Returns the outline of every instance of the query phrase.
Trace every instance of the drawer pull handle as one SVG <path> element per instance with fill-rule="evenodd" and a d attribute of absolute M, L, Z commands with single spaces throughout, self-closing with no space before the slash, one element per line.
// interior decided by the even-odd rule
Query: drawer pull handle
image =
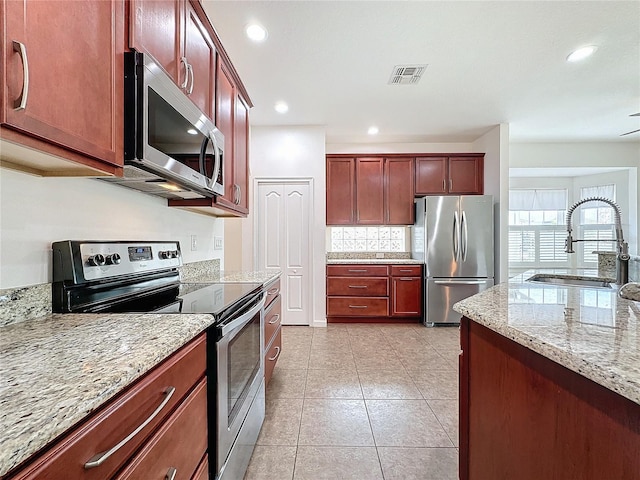
<path fill-rule="evenodd" d="M 349 305 L 349 309 L 350 308 L 365 309 L 369 307 L 368 306 L 354 305 Z"/>
<path fill-rule="evenodd" d="M 398 271 L 402 272 L 406 272 L 410 273 L 413 271 L 410 269 L 401 269 Z"/>
<path fill-rule="evenodd" d="M 276 352 L 274 356 L 272 357 L 268 357 L 268 360 L 271 361 L 275 361 L 278 357 L 280 353 L 281 350 L 279 346 L 275 346 Z"/>
<path fill-rule="evenodd" d="M 402 277 L 400 278 L 399 279 L 399 280 L 404 281 L 414 281 L 412 280 L 416 277 L 413 278 L 409 277 Z"/>
<path fill-rule="evenodd" d="M 277 323 L 280 317 L 280 314 L 276 314 L 272 317 L 274 318 L 267 323 L 272 324 Z"/>
<path fill-rule="evenodd" d="M 361 285 L 349 285 L 348 288 L 354 288 L 365 289 L 369 287 L 365 285 L 363 285 L 365 286 Z"/>
<path fill-rule="evenodd" d="M 13 51 L 18 53 L 20 55 L 23 65 L 23 87 L 21 95 L 14 103 L 14 110 L 24 110 L 27 105 L 27 101 L 29 90 L 29 69 L 27 56 L 26 47 L 23 43 L 13 40 Z"/>
<path fill-rule="evenodd" d="M 349 269 L 348 271 L 352 273 L 365 273 L 368 271 L 365 269 Z"/>
<path fill-rule="evenodd" d="M 152 414 L 142 423 L 138 427 L 112 448 L 106 451 L 97 454 L 85 463 L 84 468 L 89 469 L 100 466 L 104 462 L 135 436 L 153 420 L 168 403 L 175 392 L 175 387 L 171 386 L 164 391 L 165 398 Z"/>
<path fill-rule="evenodd" d="M 175 480 L 175 478 L 177 473 L 177 469 L 173 467 L 170 467 L 165 476 L 165 480 Z"/>
<path fill-rule="evenodd" d="M 279 292 L 279 288 L 277 287 L 275 287 L 267 291 L 268 295 L 274 295 L 278 293 Z"/>

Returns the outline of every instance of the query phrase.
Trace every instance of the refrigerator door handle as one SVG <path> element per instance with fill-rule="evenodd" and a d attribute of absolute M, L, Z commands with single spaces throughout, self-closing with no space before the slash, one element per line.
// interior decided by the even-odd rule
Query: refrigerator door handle
<path fill-rule="evenodd" d="M 462 280 L 458 281 L 454 280 L 444 280 L 440 281 L 435 281 L 434 283 L 438 285 L 480 285 L 485 284 L 489 281 L 487 280 Z"/>
<path fill-rule="evenodd" d="M 467 228 L 466 213 L 463 209 L 461 217 L 461 243 L 462 261 L 466 261 L 467 253 L 467 247 L 468 235 Z"/>
<path fill-rule="evenodd" d="M 453 225 L 453 254 L 456 261 L 460 260 L 459 259 L 459 250 L 460 242 L 458 224 L 458 211 L 454 212 Z"/>

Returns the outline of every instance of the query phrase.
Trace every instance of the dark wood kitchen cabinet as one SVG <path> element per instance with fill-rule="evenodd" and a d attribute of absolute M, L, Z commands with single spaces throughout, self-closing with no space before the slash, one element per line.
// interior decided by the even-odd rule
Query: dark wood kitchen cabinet
<path fill-rule="evenodd" d="M 4 25 L 2 36 L 2 89 L 0 115 L 3 165 L 42 175 L 89 175 L 120 174 L 123 163 L 122 126 L 123 104 L 123 53 L 125 49 L 125 2 L 117 0 L 96 2 L 3 0 L 1 6 Z"/>
<path fill-rule="evenodd" d="M 199 2 L 191 0 L 130 0 L 130 26 L 129 35 L 131 47 L 151 55 L 173 80 L 208 117 L 213 119 L 213 112 L 215 85 L 216 48 L 207 28 L 208 20 Z"/>
<path fill-rule="evenodd" d="M 422 316 L 422 265 L 339 264 L 327 265 L 327 318 L 329 322 L 378 321 L 396 321 L 400 320 L 415 321 Z"/>
<path fill-rule="evenodd" d="M 484 190 L 484 154 L 445 156 L 418 156 L 415 160 L 415 195 L 439 195 L 482 194 Z"/>
<path fill-rule="evenodd" d="M 422 313 L 423 284 L 422 273 L 422 266 L 418 265 L 397 265 L 391 267 L 391 311 L 390 313 L 392 317 L 421 317 Z"/>
<path fill-rule="evenodd" d="M 413 158 L 355 157 L 339 157 L 327 156 L 326 221 L 328 225 L 406 225 L 413 224 L 414 211 L 413 196 Z"/>
<path fill-rule="evenodd" d="M 276 364 L 282 350 L 282 340 L 281 329 L 282 313 L 280 289 L 280 280 L 277 279 L 266 286 L 267 292 L 267 298 L 265 304 L 264 352 L 265 378 L 265 387 L 267 386 L 271 378 Z"/>
<path fill-rule="evenodd" d="M 640 405 L 474 321 L 463 316 L 461 324 L 460 389 L 460 480 L 516 478 L 520 480 L 566 480 L 637 479 L 640 471 Z"/>
<path fill-rule="evenodd" d="M 191 478 L 196 472 L 196 468 L 204 462 L 207 448 L 206 350 L 206 337 L 202 334 L 178 350 L 89 416 L 77 426 L 41 451 L 15 472 L 10 472 L 3 480 L 65 479 L 70 480 L 101 480 L 114 477 L 119 471 L 119 478 L 163 478 L 170 467 L 178 468 L 179 478 Z M 109 450 L 125 438 L 154 413 L 157 408 L 159 412 L 135 435 L 98 466 L 85 469 L 85 464 L 96 456 Z M 149 476 L 149 472 L 154 472 L 154 476 Z"/>

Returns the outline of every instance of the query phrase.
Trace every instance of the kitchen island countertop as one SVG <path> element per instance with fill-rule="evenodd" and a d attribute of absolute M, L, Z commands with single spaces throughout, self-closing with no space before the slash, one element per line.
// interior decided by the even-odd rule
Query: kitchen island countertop
<path fill-rule="evenodd" d="M 476 322 L 635 402 L 640 404 L 640 303 L 619 297 L 617 289 L 602 289 L 534 283 L 525 281 L 535 272 L 530 271 L 455 304 L 454 310 Z"/>

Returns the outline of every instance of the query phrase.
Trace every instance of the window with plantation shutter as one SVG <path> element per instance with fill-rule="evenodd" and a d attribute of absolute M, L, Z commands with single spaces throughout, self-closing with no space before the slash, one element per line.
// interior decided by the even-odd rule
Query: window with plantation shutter
<path fill-rule="evenodd" d="M 515 189 L 510 191 L 509 210 L 509 264 L 511 268 L 546 267 L 566 267 L 568 263 L 568 257 L 564 250 L 564 243 L 566 236 L 566 227 L 564 222 L 567 208 L 567 191 L 563 189 Z"/>
<path fill-rule="evenodd" d="M 605 202 L 588 202 L 580 206 L 578 234 L 577 238 L 584 239 L 586 242 L 579 242 L 576 250 L 579 260 L 579 267 L 596 267 L 598 258 L 592 251 L 615 251 L 615 216 L 613 208 Z M 580 195 L 581 199 L 597 197 L 603 197 L 616 202 L 616 190 L 614 184 L 580 188 Z"/>

